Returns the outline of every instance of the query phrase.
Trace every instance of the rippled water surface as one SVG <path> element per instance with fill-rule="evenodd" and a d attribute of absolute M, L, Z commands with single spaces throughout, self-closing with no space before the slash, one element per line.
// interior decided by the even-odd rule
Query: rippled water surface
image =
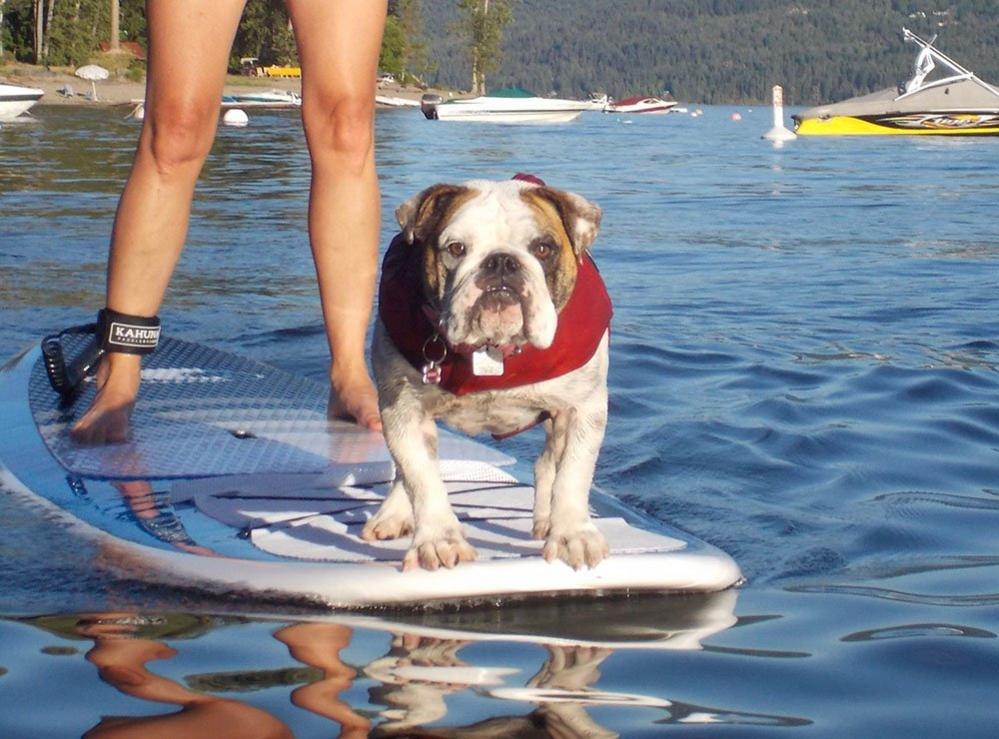
<path fill-rule="evenodd" d="M 616 304 L 612 349 L 610 426 L 596 476 L 602 489 L 727 550 L 739 561 L 749 582 L 722 600 L 675 598 L 483 609 L 476 612 L 358 619 L 143 586 L 108 575 L 98 552 L 11 492 L 0 497 L 0 736 L 76 736 L 96 726 L 144 737 L 158 722 L 177 736 L 254 734 L 284 724 L 298 736 L 365 735 L 506 736 L 810 735 L 815 736 L 995 736 L 999 625 L 999 140 L 869 139 L 799 140 L 778 151 L 759 139 L 770 113 L 708 108 L 702 118 L 677 115 L 631 120 L 591 114 L 566 127 L 502 127 L 428 123 L 413 111 L 379 113 L 377 128 L 386 244 L 396 203 L 429 183 L 530 172 L 600 203 L 606 214 L 595 252 Z M 248 129 L 222 129 L 199 188 L 189 241 L 161 314 L 171 332 L 323 379 L 325 347 L 304 224 L 309 166 L 298 121 L 292 114 L 255 115 Z M 49 330 L 88 319 L 101 303 L 106 242 L 136 132 L 116 111 L 42 108 L 37 123 L 0 129 L 0 358 Z M 687 635 L 666 644 L 697 649 L 614 648 L 615 632 Z M 504 450 L 529 460 L 540 442 L 534 432 L 504 443 Z"/>

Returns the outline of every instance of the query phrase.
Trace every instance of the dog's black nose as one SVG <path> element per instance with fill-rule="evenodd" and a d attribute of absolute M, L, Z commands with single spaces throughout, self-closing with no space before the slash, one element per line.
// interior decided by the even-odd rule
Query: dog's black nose
<path fill-rule="evenodd" d="M 487 276 L 505 276 L 512 275 L 518 272 L 520 268 L 520 264 L 515 256 L 507 254 L 492 254 L 483 261 L 482 266 L 483 273 Z"/>

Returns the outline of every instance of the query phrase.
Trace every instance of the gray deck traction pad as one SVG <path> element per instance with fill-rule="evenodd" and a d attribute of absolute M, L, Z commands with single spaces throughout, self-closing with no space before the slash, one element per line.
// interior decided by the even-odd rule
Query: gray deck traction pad
<path fill-rule="evenodd" d="M 67 430 L 90 405 L 96 393 L 96 383 L 90 380 L 71 406 L 65 406 L 50 385 L 41 359 L 33 365 L 29 386 L 29 403 L 38 430 L 55 459 L 73 476 L 96 479 L 168 479 L 271 472 L 340 472 L 342 480 L 383 480 L 391 476 L 392 462 L 381 436 L 348 422 L 326 419 L 326 388 L 321 384 L 253 360 L 173 338 L 163 338 L 157 351 L 143 358 L 141 391 L 131 418 L 131 440 L 125 443 L 94 446 L 79 445 L 70 438 Z M 508 464 L 514 460 L 485 446 L 442 431 L 439 446 L 440 459 Z M 91 339 L 90 335 L 68 334 L 63 339 L 65 354 L 70 361 Z"/>

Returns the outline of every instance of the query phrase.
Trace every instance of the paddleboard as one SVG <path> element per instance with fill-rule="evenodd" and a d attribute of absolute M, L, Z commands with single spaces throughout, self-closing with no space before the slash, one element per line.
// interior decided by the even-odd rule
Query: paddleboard
<path fill-rule="evenodd" d="M 69 531 L 101 543 L 101 565 L 152 582 L 202 588 L 229 595 L 304 600 L 338 608 L 489 602 L 501 599 L 644 592 L 716 593 L 740 583 L 740 569 L 726 553 L 686 533 L 652 520 L 598 490 L 591 493 L 591 511 L 612 552 L 597 568 L 574 570 L 562 562 L 548 563 L 541 556 L 542 542 L 531 538 L 533 488 L 510 472 L 514 459 L 490 447 L 442 429 L 439 444 L 440 467 L 454 509 L 479 557 L 450 570 L 401 572 L 400 564 L 410 539 L 368 543 L 359 536 L 365 522 L 376 512 L 392 478 L 393 464 L 380 435 L 326 417 L 326 389 L 320 384 L 262 363 L 169 336 L 143 361 L 141 394 L 132 417 L 132 438 L 126 443 L 84 447 L 71 441 L 67 430 L 92 401 L 95 383 L 86 380 L 79 395 L 68 402 L 51 387 L 40 346 L 28 347 L 0 368 L 0 484 L 45 506 L 70 523 Z M 60 339 L 67 359 L 86 353 L 90 335 L 69 333 Z"/>

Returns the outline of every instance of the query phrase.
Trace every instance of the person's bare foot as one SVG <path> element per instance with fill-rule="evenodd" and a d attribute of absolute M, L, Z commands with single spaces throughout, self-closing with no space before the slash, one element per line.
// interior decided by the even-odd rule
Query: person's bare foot
<path fill-rule="evenodd" d="M 70 437 L 78 443 L 99 445 L 127 441 L 129 433 L 129 421 L 139 388 L 140 376 L 140 357 L 134 355 L 112 354 L 104 357 L 97 375 L 98 391 L 91 406 L 70 430 Z"/>
<path fill-rule="evenodd" d="M 354 420 L 357 424 L 370 430 L 379 432 L 383 429 L 378 406 L 377 391 L 363 364 L 358 370 L 338 367 L 335 362 L 331 370 L 331 388 L 328 406 L 328 417 Z"/>

